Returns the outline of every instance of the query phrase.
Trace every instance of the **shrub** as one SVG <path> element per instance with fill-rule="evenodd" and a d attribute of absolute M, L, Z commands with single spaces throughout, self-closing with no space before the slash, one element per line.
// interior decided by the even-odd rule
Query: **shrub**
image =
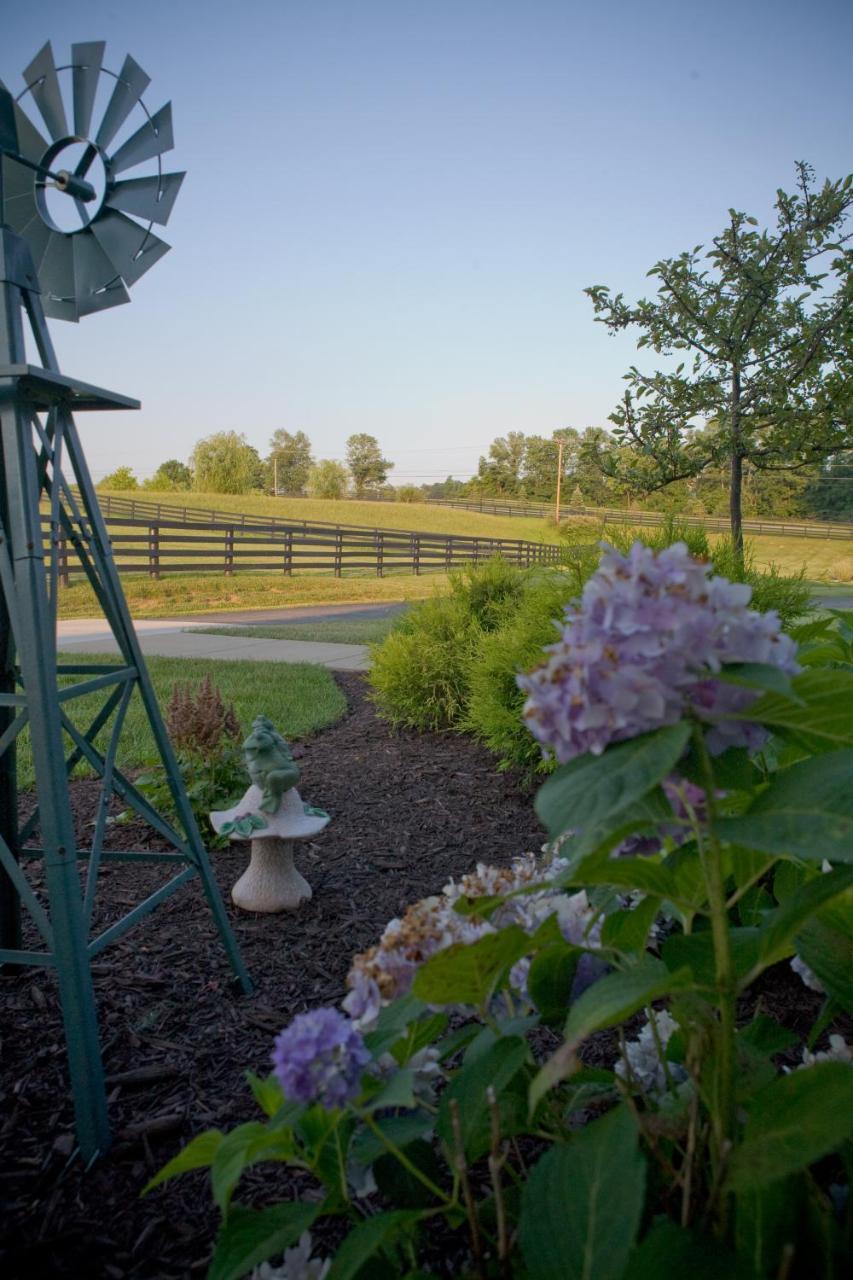
<path fill-rule="evenodd" d="M 517 672 L 526 671 L 541 658 L 543 648 L 557 639 L 556 620 L 560 619 L 566 603 L 576 592 L 576 581 L 570 573 L 550 574 L 547 579 L 532 583 L 515 611 L 493 632 L 482 635 L 469 667 L 467 710 L 464 725 L 496 755 L 499 768 L 518 767 L 530 774 L 545 768 L 540 749 L 521 718 L 524 696 L 515 680 Z"/>
<path fill-rule="evenodd" d="M 432 731 L 451 729 L 458 725 L 465 711 L 467 695 L 467 667 L 481 631 L 463 600 L 454 595 L 428 600 L 412 608 L 404 621 L 373 649 L 370 676 L 373 700 L 380 714 L 397 726 Z"/>
<path fill-rule="evenodd" d="M 204 677 L 195 693 L 189 684 L 174 684 L 165 717 L 166 728 L 175 751 L 179 772 L 198 826 L 206 843 L 214 847 L 226 847 L 229 842 L 215 833 L 209 821 L 209 814 L 213 809 L 226 807 L 230 801 L 236 801 L 246 788 L 247 780 L 241 748 L 241 729 L 232 705 L 225 705 L 219 690 L 208 677 Z M 138 776 L 137 785 L 156 808 L 174 815 L 173 795 L 165 769 L 159 761 Z"/>
<path fill-rule="evenodd" d="M 787 629 L 809 612 L 811 591 L 809 584 L 804 579 L 804 569 L 798 575 L 785 575 L 774 565 L 760 571 L 755 565 L 754 548 L 746 543 L 742 567 L 739 562 L 730 538 L 725 537 L 718 540 L 712 551 L 711 558 L 715 572 L 734 581 L 744 582 L 752 588 L 751 607 L 762 612 L 773 609 L 779 614 L 783 627 Z"/>
<path fill-rule="evenodd" d="M 422 502 L 424 496 L 420 489 L 413 485 L 406 485 L 398 488 L 394 492 L 395 500 L 402 503 L 415 503 Z"/>
<path fill-rule="evenodd" d="M 452 597 L 457 599 L 478 626 L 486 630 L 494 628 L 518 605 L 523 596 L 528 575 L 500 557 L 494 557 L 483 563 L 472 563 L 449 573 L 449 584 Z"/>

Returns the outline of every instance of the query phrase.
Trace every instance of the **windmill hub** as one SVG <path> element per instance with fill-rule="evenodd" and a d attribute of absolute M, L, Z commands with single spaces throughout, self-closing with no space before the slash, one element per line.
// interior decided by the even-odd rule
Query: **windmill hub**
<path fill-rule="evenodd" d="M 100 149 L 86 139 L 71 136 L 53 144 L 39 161 L 40 168 L 83 178 L 94 188 L 94 198 L 87 201 L 82 199 L 70 199 L 63 187 L 34 175 L 34 196 L 39 215 L 47 227 L 56 232 L 71 234 L 91 225 L 100 215 L 106 200 L 108 177 L 105 159 Z"/>

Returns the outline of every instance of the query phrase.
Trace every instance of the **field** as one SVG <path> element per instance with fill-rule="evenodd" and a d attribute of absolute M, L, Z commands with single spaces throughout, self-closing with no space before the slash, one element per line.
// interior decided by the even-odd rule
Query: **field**
<path fill-rule="evenodd" d="M 219 574 L 177 575 L 156 580 L 140 575 L 125 575 L 124 587 L 133 615 L 138 618 L 176 616 L 251 608 L 285 608 L 299 605 L 421 600 L 446 587 L 445 575 L 375 577 L 294 576 L 250 573 L 228 577 Z M 289 519 L 407 529 L 448 534 L 519 539 L 542 543 L 557 542 L 554 526 L 540 518 L 495 516 L 421 504 L 361 502 L 205 494 L 143 493 L 118 495 L 175 505 Z M 797 574 L 802 568 L 808 580 L 823 583 L 848 583 L 853 581 L 853 543 L 789 537 L 763 537 L 750 540 L 758 568 L 774 564 L 783 572 Z M 60 592 L 60 615 L 64 618 L 87 617 L 99 612 L 90 589 L 86 583 L 78 582 Z M 589 528 L 589 541 L 595 540 L 599 531 Z"/>

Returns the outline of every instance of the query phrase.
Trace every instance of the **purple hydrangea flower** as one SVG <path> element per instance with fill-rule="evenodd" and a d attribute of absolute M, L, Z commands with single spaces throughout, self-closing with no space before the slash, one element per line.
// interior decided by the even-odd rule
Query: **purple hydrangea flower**
<path fill-rule="evenodd" d="M 609 745 L 679 721 L 687 710 L 713 723 L 706 741 L 715 755 L 732 746 L 759 747 L 767 735 L 761 727 L 725 717 L 746 707 L 759 695 L 755 690 L 723 683 L 713 678 L 723 664 L 744 662 L 774 665 L 789 675 L 798 672 L 793 641 L 783 633 L 776 611 L 761 613 L 748 609 L 751 588 L 711 575 L 710 567 L 692 558 L 681 542 L 657 554 L 637 541 L 626 556 L 606 547 L 599 569 L 585 586 L 580 602 L 567 606 L 561 640 L 546 648 L 546 663 L 517 682 L 528 695 L 523 715 L 533 735 L 562 763 L 586 752 L 599 755 Z"/>
<path fill-rule="evenodd" d="M 370 1060 L 370 1055 L 360 1034 L 349 1019 L 333 1008 L 323 1007 L 298 1016 L 276 1037 L 272 1058 L 274 1071 L 287 1100 L 305 1103 L 319 1103 L 327 1108 L 342 1107 L 357 1095 L 362 1071 Z"/>

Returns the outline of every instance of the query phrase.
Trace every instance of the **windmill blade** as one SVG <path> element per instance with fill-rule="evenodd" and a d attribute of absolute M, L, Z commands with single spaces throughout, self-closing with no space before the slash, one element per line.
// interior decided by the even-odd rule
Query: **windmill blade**
<path fill-rule="evenodd" d="M 109 192 L 105 202 L 107 206 L 160 225 L 166 225 L 179 190 L 185 176 L 184 172 L 124 180 L 115 184 Z"/>
<path fill-rule="evenodd" d="M 39 281 L 43 296 L 49 294 L 61 299 L 73 298 L 75 284 L 72 237 L 58 231 L 50 231 L 47 245 L 38 268 Z"/>
<path fill-rule="evenodd" d="M 32 182 L 28 191 L 13 197 L 5 197 L 3 214 L 4 220 L 16 233 L 20 234 L 33 217 L 35 208 L 33 199 Z M 8 171 L 4 168 L 4 177 Z"/>
<path fill-rule="evenodd" d="M 119 149 L 110 159 L 110 168 L 112 173 L 119 173 L 160 155 L 174 147 L 174 139 L 172 123 L 171 103 L 167 103 L 130 138 Z"/>
<path fill-rule="evenodd" d="M 43 294 L 42 305 L 45 316 L 49 318 L 60 319 L 76 323 L 79 319 L 79 311 L 76 301 L 70 298 L 65 299 Z"/>
<path fill-rule="evenodd" d="M 118 276 L 117 270 L 102 248 L 89 227 L 73 236 L 73 257 L 75 292 L 81 299 L 87 295 L 103 289 L 114 282 Z"/>
<path fill-rule="evenodd" d="M 50 134 L 51 139 L 55 141 L 68 136 L 68 127 L 54 59 L 49 40 L 24 71 L 23 75 Z"/>
<path fill-rule="evenodd" d="M 118 280 L 115 285 L 77 299 L 78 316 L 81 317 L 130 302 L 130 296 L 122 281 Z"/>
<path fill-rule="evenodd" d="M 90 228 L 75 234 L 73 241 L 75 289 L 78 312 L 80 317 L 131 301 L 130 297 L 113 264 L 104 252 Z"/>
<path fill-rule="evenodd" d="M 106 210 L 91 225 L 91 230 L 115 269 L 128 286 L 132 285 L 169 250 L 170 246 L 121 213 L 113 210 Z"/>
<path fill-rule="evenodd" d="M 131 56 L 127 55 L 106 110 L 95 140 L 98 146 L 104 149 L 108 148 L 116 134 L 149 84 L 150 78 L 135 61 Z"/>
<path fill-rule="evenodd" d="M 75 134 L 80 138 L 88 138 L 92 115 L 105 47 L 105 41 L 78 43 L 72 45 L 72 73 L 74 124 Z"/>

